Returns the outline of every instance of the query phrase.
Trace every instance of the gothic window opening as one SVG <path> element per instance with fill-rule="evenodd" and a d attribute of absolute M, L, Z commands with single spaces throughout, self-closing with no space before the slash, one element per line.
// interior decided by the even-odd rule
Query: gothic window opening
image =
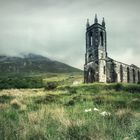
<path fill-rule="evenodd" d="M 91 35 L 90 39 L 91 41 L 90 40 L 91 43 L 91 47 L 93 44 L 93 37 Z"/>
<path fill-rule="evenodd" d="M 103 36 L 103 32 L 100 32 L 101 45 L 102 47 L 103 45 L 103 39 L 104 41 Z"/>
<path fill-rule="evenodd" d="M 103 53 L 101 53 L 101 58 L 103 58 Z"/>
<path fill-rule="evenodd" d="M 111 82 L 117 82 L 118 77 L 115 69 L 116 69 L 116 65 L 112 60 L 111 69 Z"/>
<path fill-rule="evenodd" d="M 98 60 L 96 60 L 95 63 L 96 64 L 98 65 Z"/>
<path fill-rule="evenodd" d="M 127 67 L 127 81 L 129 84 L 130 80 L 130 74 L 129 67 Z"/>
<path fill-rule="evenodd" d="M 93 44 L 93 37 L 92 32 L 90 32 L 89 37 L 89 45 L 92 46 Z"/>
<path fill-rule="evenodd" d="M 124 66 L 120 65 L 120 81 L 123 82 L 123 67 Z"/>
<path fill-rule="evenodd" d="M 89 62 L 92 61 L 93 57 L 91 53 L 89 56 Z"/>
<path fill-rule="evenodd" d="M 138 71 L 138 83 L 140 83 L 140 71 Z"/>
<path fill-rule="evenodd" d="M 106 69 L 105 65 L 103 69 L 104 73 L 105 75 L 106 73 Z"/>
<path fill-rule="evenodd" d="M 95 57 L 98 58 L 98 50 L 96 49 L 94 53 Z"/>
<path fill-rule="evenodd" d="M 132 70 L 133 74 L 133 83 L 135 83 L 135 70 L 134 69 Z"/>

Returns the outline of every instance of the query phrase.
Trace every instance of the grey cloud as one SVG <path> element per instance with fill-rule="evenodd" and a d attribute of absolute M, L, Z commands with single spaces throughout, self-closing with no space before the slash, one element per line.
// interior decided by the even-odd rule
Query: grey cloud
<path fill-rule="evenodd" d="M 108 53 L 112 57 L 127 63 L 131 62 L 140 66 L 140 62 L 136 62 L 140 57 L 139 55 L 140 51 L 140 43 L 139 39 L 140 33 L 140 27 L 139 29 L 140 19 L 138 13 L 140 12 L 139 8 L 140 0 L 106 0 L 108 1 L 100 0 L 61 0 L 59 1 L 53 0 L 4 0 L 4 1 L 0 0 L 0 54 L 4 54 L 17 55 L 23 52 L 27 52 L 38 53 L 58 60 L 69 64 L 76 67 L 83 68 L 84 61 L 85 45 L 85 26 L 86 18 L 90 19 L 91 25 L 93 22 L 95 13 L 97 13 L 101 23 L 102 17 L 105 17 L 107 29 Z"/>

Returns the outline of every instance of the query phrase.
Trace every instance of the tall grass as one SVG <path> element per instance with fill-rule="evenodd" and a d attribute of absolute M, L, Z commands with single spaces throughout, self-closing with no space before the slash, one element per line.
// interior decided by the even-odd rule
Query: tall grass
<path fill-rule="evenodd" d="M 126 140 L 124 139 L 135 140 L 133 139 L 140 140 L 140 107 L 139 109 L 140 101 L 140 85 L 113 84 L 100 84 L 97 83 L 93 84 L 67 85 L 60 85 L 54 89 L 33 89 L 3 90 L 0 91 L 0 140 Z M 102 112 L 109 112 L 111 115 L 101 115 Z M 91 111 L 87 112 L 84 110 L 91 109 Z M 94 108 L 96 108 L 100 111 L 95 111 Z"/>

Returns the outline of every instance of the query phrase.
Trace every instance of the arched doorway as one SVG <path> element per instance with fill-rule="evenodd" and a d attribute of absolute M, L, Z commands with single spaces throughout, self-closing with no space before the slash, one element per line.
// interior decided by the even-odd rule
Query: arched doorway
<path fill-rule="evenodd" d="M 88 71 L 88 83 L 92 83 L 95 82 L 95 72 L 91 67 Z"/>

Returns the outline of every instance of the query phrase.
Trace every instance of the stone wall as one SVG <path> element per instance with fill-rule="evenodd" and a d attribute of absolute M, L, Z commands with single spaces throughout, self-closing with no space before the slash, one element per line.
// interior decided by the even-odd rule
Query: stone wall
<path fill-rule="evenodd" d="M 140 71 L 140 68 L 136 67 L 138 66 L 133 65 L 129 65 L 113 60 L 112 64 L 113 62 L 115 66 L 114 67 L 115 74 L 117 75 L 115 81 L 116 82 L 131 83 L 136 83 L 140 82 L 140 73 L 139 75 Z M 114 77 L 109 77 L 109 79 L 111 79 Z M 111 72 L 111 68 L 110 70 L 107 70 Z M 112 75 L 107 75 L 110 76 Z"/>

